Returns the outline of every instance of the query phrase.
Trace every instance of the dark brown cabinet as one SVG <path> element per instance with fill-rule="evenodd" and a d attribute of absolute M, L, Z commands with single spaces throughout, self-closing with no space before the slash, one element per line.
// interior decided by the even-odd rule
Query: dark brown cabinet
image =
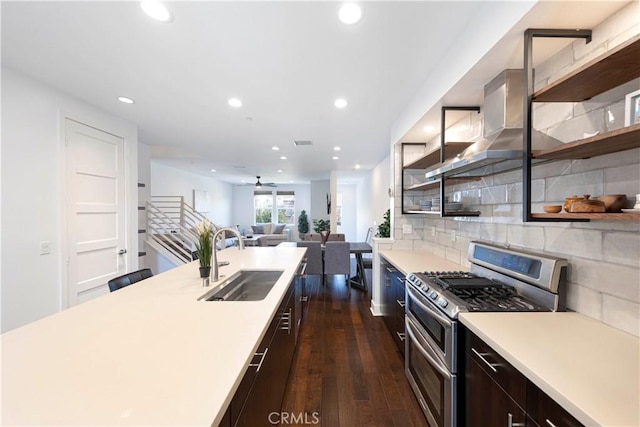
<path fill-rule="evenodd" d="M 462 328 L 464 339 L 464 379 L 464 401 L 462 405 L 462 415 L 466 427 L 582 427 L 584 426 L 530 381 L 482 340 L 466 328 Z"/>
<path fill-rule="evenodd" d="M 381 263 L 381 270 L 383 287 L 382 288 L 382 310 L 384 320 L 398 348 L 403 355 L 405 354 L 405 322 L 404 318 L 405 314 L 405 281 L 404 274 L 397 270 L 397 268 L 387 261 L 383 259 Z"/>
<path fill-rule="evenodd" d="M 531 382 L 528 382 L 527 389 L 527 411 L 529 419 L 528 427 L 580 427 L 583 425 L 547 395 Z"/>
<path fill-rule="evenodd" d="M 476 336 L 467 332 L 465 342 L 465 425 L 469 427 L 497 427 L 501 426 L 510 427 L 524 427 L 526 422 L 526 378 Z"/>
<path fill-rule="evenodd" d="M 300 286 L 296 279 L 290 286 L 272 321 L 266 334 L 259 346 L 240 385 L 233 398 L 228 413 L 228 425 L 241 427 L 270 426 L 269 415 L 280 411 L 288 376 L 296 345 L 296 288 Z"/>

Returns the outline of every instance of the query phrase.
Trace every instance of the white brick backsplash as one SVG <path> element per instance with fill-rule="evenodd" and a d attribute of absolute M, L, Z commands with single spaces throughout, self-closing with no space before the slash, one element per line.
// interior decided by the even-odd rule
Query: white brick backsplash
<path fill-rule="evenodd" d="M 603 110 L 597 110 L 562 122 L 549 128 L 548 129 L 547 134 L 565 143 L 571 142 L 585 138 L 585 134 L 592 134 L 596 132 L 603 132 L 606 128 L 604 122 L 604 114 Z"/>
<path fill-rule="evenodd" d="M 559 161 L 555 162 L 551 162 L 536 164 L 532 169 L 532 179 L 543 179 L 549 177 L 562 175 L 567 173 L 571 171 L 571 163 L 568 161 Z"/>
<path fill-rule="evenodd" d="M 541 179 L 533 180 L 531 184 L 531 196 L 532 202 L 544 202 L 545 198 L 545 181 Z M 522 182 L 509 184 L 507 192 L 507 201 L 510 203 L 522 203 L 523 197 L 523 186 Z"/>
<path fill-rule="evenodd" d="M 602 293 L 612 295 L 638 303 L 640 303 L 640 272 L 637 268 L 619 265 L 614 265 L 603 263 L 599 260 L 596 261 L 575 257 L 571 259 L 568 275 L 568 280 L 573 283 L 578 283 L 581 285 Z"/>
<path fill-rule="evenodd" d="M 533 119 L 533 125 L 534 129 L 543 130 L 554 126 L 558 123 L 569 119 L 573 117 L 573 103 L 544 103 L 534 110 Z"/>
<path fill-rule="evenodd" d="M 637 268 L 640 268 L 640 259 L 638 254 L 640 254 L 640 234 L 612 232 L 603 232 L 603 259 L 608 262 L 618 264 L 622 264 Z"/>
<path fill-rule="evenodd" d="M 447 247 L 445 250 L 445 258 L 449 260 L 458 264 L 460 264 L 460 260 L 461 260 L 460 256 L 460 252 L 458 249 L 454 248 Z"/>
<path fill-rule="evenodd" d="M 512 225 L 507 228 L 507 241 L 510 245 L 514 245 L 531 250 L 543 250 L 545 241 L 544 228 L 540 227 L 532 226 Z"/>
<path fill-rule="evenodd" d="M 576 311 L 590 317 L 598 320 L 602 320 L 602 294 L 589 288 L 570 283 L 567 289 L 567 308 L 571 310 Z"/>
<path fill-rule="evenodd" d="M 569 228 L 559 228 L 545 227 L 545 250 L 553 253 L 570 254 L 570 256 L 577 256 L 590 259 L 602 259 L 602 233 L 598 231 Z"/>
<path fill-rule="evenodd" d="M 488 187 L 481 189 L 481 204 L 498 204 L 507 202 L 507 185 L 500 185 L 498 186 Z"/>
<path fill-rule="evenodd" d="M 587 194 L 594 195 L 601 195 L 603 192 L 603 170 L 596 170 L 588 172 L 548 178 L 545 184 L 546 194 L 544 199 L 554 201 L 563 200 L 567 197 L 574 195 L 583 195 Z"/>
<path fill-rule="evenodd" d="M 633 149 L 609 154 L 588 159 L 571 161 L 570 166 L 570 172 L 574 173 L 607 168 L 611 167 L 616 168 L 623 166 L 632 165 L 636 167 L 639 170 L 638 162 L 640 162 L 640 149 Z M 635 178 L 638 174 L 632 174 Z"/>
<path fill-rule="evenodd" d="M 624 194 L 630 199 L 635 198 L 635 195 L 640 193 L 640 167 L 636 164 L 624 166 L 604 169 L 604 194 Z M 632 207 L 634 201 L 630 201 L 629 207 Z"/>
<path fill-rule="evenodd" d="M 616 296 L 603 295 L 602 306 L 602 321 L 612 326 L 637 336 L 640 334 L 640 323 L 638 320 L 640 317 L 640 304 L 615 297 Z"/>

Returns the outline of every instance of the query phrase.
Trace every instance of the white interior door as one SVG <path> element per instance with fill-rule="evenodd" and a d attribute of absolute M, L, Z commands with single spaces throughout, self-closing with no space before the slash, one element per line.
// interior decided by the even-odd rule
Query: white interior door
<path fill-rule="evenodd" d="M 68 260 L 67 277 L 68 305 L 72 306 L 109 292 L 107 281 L 127 272 L 125 208 L 124 139 L 66 118 L 65 123 L 67 179 L 67 224 Z"/>

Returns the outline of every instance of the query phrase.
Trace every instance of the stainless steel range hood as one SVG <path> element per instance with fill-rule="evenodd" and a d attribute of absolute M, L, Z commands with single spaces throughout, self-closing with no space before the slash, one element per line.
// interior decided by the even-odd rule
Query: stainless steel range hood
<path fill-rule="evenodd" d="M 483 138 L 471 145 L 457 156 L 442 163 L 425 173 L 427 180 L 437 179 L 441 176 L 483 176 L 515 169 L 522 167 L 523 153 L 523 70 L 505 70 L 484 87 L 484 125 Z M 562 142 L 540 132 L 532 130 L 532 145 L 537 149 L 545 149 L 560 146 Z"/>

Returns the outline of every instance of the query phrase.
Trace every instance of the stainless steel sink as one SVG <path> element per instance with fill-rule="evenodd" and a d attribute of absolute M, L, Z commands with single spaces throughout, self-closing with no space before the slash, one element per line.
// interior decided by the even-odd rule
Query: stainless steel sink
<path fill-rule="evenodd" d="M 263 300 L 273 287 L 282 274 L 284 270 L 242 270 L 226 279 L 212 290 L 202 296 L 197 300 L 206 301 L 256 301 Z"/>

